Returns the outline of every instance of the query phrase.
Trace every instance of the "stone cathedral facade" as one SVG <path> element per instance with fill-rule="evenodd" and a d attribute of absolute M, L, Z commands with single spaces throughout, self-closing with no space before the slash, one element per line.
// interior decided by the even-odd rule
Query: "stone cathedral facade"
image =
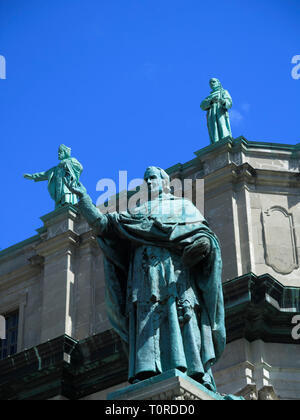
<path fill-rule="evenodd" d="M 248 399 L 300 399 L 300 327 L 296 324 L 300 310 L 300 145 L 253 142 L 241 137 L 236 139 L 228 138 L 198 151 L 190 162 L 175 165 L 167 170 L 171 178 L 192 179 L 196 189 L 197 180 L 204 179 L 204 216 L 220 240 L 223 260 L 223 285 L 226 315 L 227 346 L 221 359 L 214 368 L 214 375 L 219 393 L 240 395 Z M 120 339 L 112 329 L 105 313 L 104 278 L 102 255 L 92 232 L 77 210 L 76 206 L 68 206 L 41 217 L 42 225 L 34 236 L 0 253 L 0 314 L 6 318 L 7 340 L 0 340 L 0 399 L 106 399 L 108 393 L 127 385 L 127 357 Z"/>

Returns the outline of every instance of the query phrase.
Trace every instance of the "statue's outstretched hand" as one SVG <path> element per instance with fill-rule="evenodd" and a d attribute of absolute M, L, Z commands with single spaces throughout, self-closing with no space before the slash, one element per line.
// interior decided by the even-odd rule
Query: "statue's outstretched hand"
<path fill-rule="evenodd" d="M 23 176 L 24 178 L 29 180 L 33 180 L 33 176 L 30 174 L 24 174 Z"/>
<path fill-rule="evenodd" d="M 87 192 L 86 188 L 84 187 L 82 183 L 73 181 L 68 180 L 70 179 L 64 178 L 65 184 L 72 193 L 77 195 L 80 198 L 82 198 Z"/>

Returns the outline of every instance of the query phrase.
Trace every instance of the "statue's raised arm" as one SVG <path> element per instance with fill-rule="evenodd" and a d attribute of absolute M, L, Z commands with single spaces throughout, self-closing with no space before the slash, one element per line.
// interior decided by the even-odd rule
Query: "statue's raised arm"
<path fill-rule="evenodd" d="M 68 188 L 73 194 L 77 196 L 78 200 L 78 205 L 80 212 L 85 219 L 88 223 L 98 235 L 102 235 L 106 229 L 108 223 L 106 216 L 102 214 L 99 210 L 93 203 L 91 197 L 87 193 L 86 189 L 81 182 L 77 183 L 73 181 L 70 182 L 66 177 L 64 181 Z"/>

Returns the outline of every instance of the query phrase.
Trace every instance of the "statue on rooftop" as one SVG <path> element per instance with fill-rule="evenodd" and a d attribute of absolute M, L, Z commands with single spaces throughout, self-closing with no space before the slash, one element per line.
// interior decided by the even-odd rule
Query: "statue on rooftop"
<path fill-rule="evenodd" d="M 58 156 L 60 163 L 56 166 L 46 171 L 32 174 L 24 174 L 24 178 L 37 182 L 42 181 L 48 181 L 48 190 L 52 199 L 55 201 L 55 208 L 58 208 L 68 204 L 77 204 L 78 200 L 77 195 L 71 192 L 67 187 L 66 182 L 73 182 L 74 185 L 78 184 L 83 168 L 77 159 L 71 157 L 71 149 L 63 144 L 58 148 Z"/>
<path fill-rule="evenodd" d="M 226 137 L 232 136 L 228 111 L 232 106 L 232 99 L 228 91 L 223 88 L 219 80 L 215 78 L 212 78 L 209 83 L 212 90 L 209 96 L 202 101 L 200 105 L 201 109 L 207 112 L 207 124 L 211 143 L 213 144 L 221 140 Z"/>
<path fill-rule="evenodd" d="M 139 207 L 123 212 L 102 214 L 94 205 L 82 184 L 68 184 L 70 190 L 79 197 L 78 208 L 95 232 L 99 245 L 104 255 L 106 304 L 108 316 L 112 325 L 128 347 L 129 363 L 128 381 L 132 384 L 172 369 L 178 369 L 213 391 L 216 390 L 211 368 L 221 356 L 225 346 L 224 306 L 221 277 L 222 263 L 219 242 L 202 215 L 191 201 L 170 194 L 170 179 L 165 171 L 157 167 L 148 167 L 144 176 L 147 198 Z"/>

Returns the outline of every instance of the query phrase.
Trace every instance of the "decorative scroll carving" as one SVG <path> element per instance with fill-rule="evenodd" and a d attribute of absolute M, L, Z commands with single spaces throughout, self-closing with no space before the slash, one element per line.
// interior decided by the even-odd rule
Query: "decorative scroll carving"
<path fill-rule="evenodd" d="M 295 233 L 292 213 L 287 212 L 285 209 L 279 206 L 274 206 L 266 211 L 262 212 L 262 221 L 266 264 L 273 268 L 277 273 L 284 274 L 290 274 L 291 272 L 299 267 Z"/>

